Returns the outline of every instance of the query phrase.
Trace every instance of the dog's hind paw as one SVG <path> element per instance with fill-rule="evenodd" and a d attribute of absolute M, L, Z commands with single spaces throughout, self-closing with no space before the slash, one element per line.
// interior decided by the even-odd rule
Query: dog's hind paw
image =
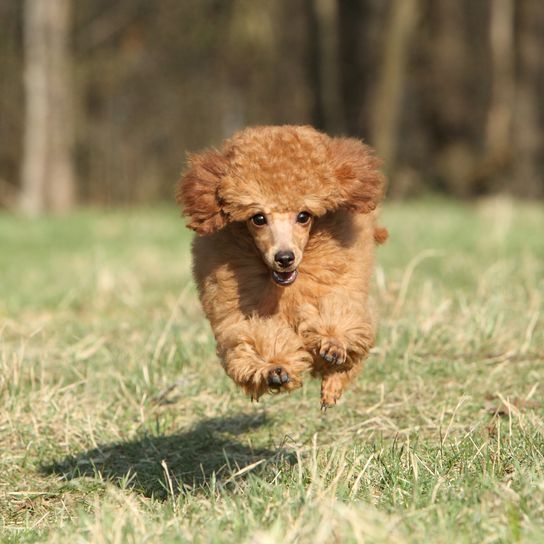
<path fill-rule="evenodd" d="M 276 389 L 280 388 L 291 381 L 289 375 L 282 366 L 278 366 L 269 370 L 267 377 L 267 382 L 270 387 Z"/>
<path fill-rule="evenodd" d="M 329 407 L 335 406 L 338 400 L 336 396 L 324 394 L 322 392 L 321 405 L 321 412 L 326 413 Z"/>
<path fill-rule="evenodd" d="M 332 365 L 340 365 L 346 362 L 347 355 L 347 351 L 344 345 L 339 341 L 334 338 L 329 337 L 321 339 L 321 344 L 319 354 L 326 362 Z"/>

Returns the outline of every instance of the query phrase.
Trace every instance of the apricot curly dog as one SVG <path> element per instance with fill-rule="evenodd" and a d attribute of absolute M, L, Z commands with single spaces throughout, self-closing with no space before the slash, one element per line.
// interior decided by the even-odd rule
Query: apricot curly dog
<path fill-rule="evenodd" d="M 265 126 L 245 129 L 224 142 L 221 150 L 208 150 L 189 156 L 189 167 L 179 183 L 177 198 L 189 220 L 188 226 L 199 234 L 193 243 L 194 274 L 203 308 L 215 334 L 218 354 L 228 375 L 255 400 L 268 391 L 291 391 L 301 386 L 304 372 L 322 376 L 321 399 L 323 409 L 335 404 L 348 384 L 358 373 L 375 339 L 375 325 L 368 301 L 374 261 L 374 243 L 386 241 L 388 231 L 377 226 L 377 206 L 384 193 L 385 180 L 379 169 L 380 163 L 369 147 L 357 140 L 329 137 L 308 126 Z"/>

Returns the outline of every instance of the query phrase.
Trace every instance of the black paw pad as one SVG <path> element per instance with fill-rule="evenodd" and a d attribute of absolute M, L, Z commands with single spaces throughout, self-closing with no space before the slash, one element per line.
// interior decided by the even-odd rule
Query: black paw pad
<path fill-rule="evenodd" d="M 336 364 L 338 360 L 338 356 L 336 354 L 324 353 L 323 352 L 320 354 L 324 360 L 331 364 Z"/>
<path fill-rule="evenodd" d="M 278 388 L 290 381 L 290 379 L 286 371 L 282 367 L 278 367 L 268 372 L 267 382 L 270 387 Z"/>

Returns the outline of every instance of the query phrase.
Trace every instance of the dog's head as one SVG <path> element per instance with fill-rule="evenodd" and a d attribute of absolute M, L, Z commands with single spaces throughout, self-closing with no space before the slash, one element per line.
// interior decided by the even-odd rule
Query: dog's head
<path fill-rule="evenodd" d="M 331 138 L 308 126 L 272 126 L 250 128 L 238 133 L 224 143 L 221 150 L 209 150 L 188 156 L 189 167 L 178 185 L 177 198 L 189 220 L 188 227 L 203 235 L 212 233 L 224 227 L 230 222 L 245 222 L 275 282 L 281 285 L 289 285 L 295 280 L 314 219 L 332 211 L 342 209 L 366 214 L 374 210 L 383 196 L 385 180 L 379 169 L 380 163 L 369 147 L 356 139 Z"/>

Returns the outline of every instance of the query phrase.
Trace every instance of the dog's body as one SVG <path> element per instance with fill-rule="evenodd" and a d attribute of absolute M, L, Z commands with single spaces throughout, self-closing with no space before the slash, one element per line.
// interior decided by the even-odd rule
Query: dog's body
<path fill-rule="evenodd" d="M 291 390 L 301 386 L 303 374 L 308 371 L 322 377 L 322 405 L 326 407 L 335 403 L 360 368 L 374 342 L 375 324 L 368 306 L 370 280 L 373 270 L 375 241 L 383 242 L 387 232 L 376 225 L 376 207 L 383 194 L 384 180 L 378 169 L 378 162 L 367 147 L 355 140 L 330 138 L 308 127 L 285 126 L 248 128 L 226 142 L 221 152 L 209 151 L 191 157 L 191 167 L 180 183 L 179 199 L 191 220 L 189 226 L 204 236 L 197 237 L 193 245 L 194 273 L 203 307 L 215 334 L 220 358 L 228 375 L 255 399 L 270 389 Z"/>

